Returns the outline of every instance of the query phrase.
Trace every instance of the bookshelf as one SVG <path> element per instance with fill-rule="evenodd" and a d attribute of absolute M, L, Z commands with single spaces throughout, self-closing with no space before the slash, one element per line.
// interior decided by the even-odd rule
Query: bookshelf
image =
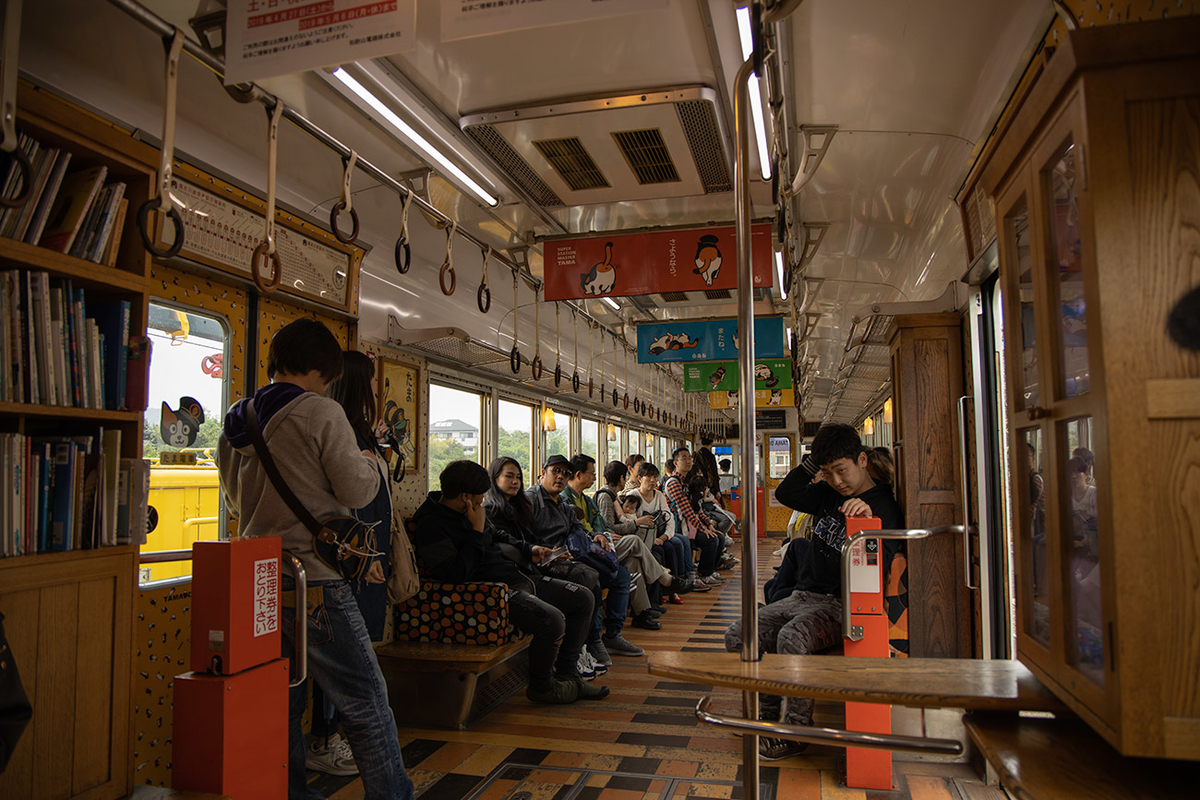
<path fill-rule="evenodd" d="M 0 613 L 5 614 L 4 628 L 35 712 L 0 780 L 0 798 L 66 797 L 99 800 L 122 797 L 132 791 L 132 729 L 133 629 L 137 583 L 137 546 L 130 544 L 79 549 L 81 536 L 63 551 L 26 552 L 0 558 Z M 124 183 L 124 198 L 133 209 L 150 197 L 155 181 L 156 152 L 120 128 L 23 82 L 18 93 L 17 129 L 46 146 L 70 152 L 69 170 L 103 168 L 109 180 Z M 132 215 L 127 213 L 121 227 L 112 226 L 115 251 L 109 247 L 111 266 L 9 238 L 0 238 L 0 272 L 25 280 L 35 275 L 64 299 L 68 280 L 90 307 L 128 304 L 128 335 L 145 336 L 149 260 L 140 243 Z M 140 459 L 146 381 L 130 381 L 123 408 L 112 391 L 105 391 L 103 408 L 77 406 L 68 360 L 55 362 L 51 354 L 46 362 L 59 370 L 51 379 L 66 380 L 67 391 L 57 388 L 52 405 L 43 390 L 36 403 L 0 396 L 0 437 L 96 437 L 101 429 L 120 433 L 120 459 Z M 67 341 L 68 318 L 57 316 L 60 338 L 34 344 L 45 349 Z M 14 517 L 0 516 L 0 533 L 11 537 Z M 113 350 L 124 360 L 123 325 Z M 27 342 L 25 353 L 33 359 L 40 356 Z M 104 374 L 116 368 L 111 356 L 105 363 Z M 5 329 L 2 341 L 11 343 L 11 332 Z M 139 362 L 143 379 L 147 362 Z M 70 315 L 69 302 L 60 309 Z"/>

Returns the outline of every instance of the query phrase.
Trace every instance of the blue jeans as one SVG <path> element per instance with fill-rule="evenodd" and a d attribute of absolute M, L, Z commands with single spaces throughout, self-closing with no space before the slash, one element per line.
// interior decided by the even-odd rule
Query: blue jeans
<path fill-rule="evenodd" d="M 605 616 L 604 621 L 605 634 L 609 636 L 619 635 L 622 631 L 629 606 L 631 587 L 631 575 L 624 566 L 618 566 L 615 577 L 610 579 L 602 575 L 597 586 L 609 590 L 604 605 Z"/>
<path fill-rule="evenodd" d="M 695 574 L 695 567 L 693 563 L 691 542 L 686 535 L 678 533 L 667 540 L 666 546 L 674 549 L 675 555 L 680 565 L 679 571 L 675 573 L 682 578 Z"/>
<path fill-rule="evenodd" d="M 413 800 L 414 788 L 405 771 L 393 716 L 388 704 L 386 687 L 360 611 L 347 581 L 337 580 L 309 583 L 309 593 L 319 593 L 320 601 L 309 611 L 307 623 L 307 661 L 309 674 L 318 682 L 341 716 L 343 728 L 362 778 L 365 800 Z M 307 704 L 307 684 L 289 690 L 289 800 L 316 800 L 323 796 L 307 785 L 305 765 L 306 746 L 301 719 Z M 282 617 L 283 656 L 291 659 L 294 651 L 294 633 L 295 605 L 306 601 L 298 597 L 296 604 L 284 605 Z M 284 580 L 284 592 L 294 594 L 290 581 Z"/>

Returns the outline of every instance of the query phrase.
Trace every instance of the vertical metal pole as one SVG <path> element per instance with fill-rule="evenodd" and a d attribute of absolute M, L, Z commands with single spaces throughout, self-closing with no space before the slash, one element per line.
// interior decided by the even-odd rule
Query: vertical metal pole
<path fill-rule="evenodd" d="M 735 234 L 737 249 L 738 292 L 737 297 L 740 388 L 739 393 L 742 502 L 742 661 L 754 662 L 760 660 L 758 645 L 756 569 L 757 563 L 757 477 L 755 461 L 755 412 L 753 275 L 751 257 L 751 208 L 748 163 L 749 133 L 749 78 L 754 71 L 754 62 L 752 58 L 741 66 L 734 81 L 735 139 Z M 743 800 L 759 800 L 759 761 L 758 736 L 746 733 L 743 737 Z M 758 693 L 751 691 L 743 692 L 743 714 L 746 719 L 757 720 L 759 713 Z"/>

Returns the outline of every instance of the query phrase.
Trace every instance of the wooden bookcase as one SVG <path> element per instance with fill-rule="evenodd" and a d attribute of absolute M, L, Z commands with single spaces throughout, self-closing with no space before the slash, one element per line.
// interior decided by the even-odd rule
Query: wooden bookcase
<path fill-rule="evenodd" d="M 133 629 L 137 583 L 137 547 L 118 547 L 33 554 L 0 559 L 0 610 L 11 649 L 33 707 L 33 716 L 0 780 L 0 797 L 15 800 L 48 797 L 66 797 L 105 800 L 124 796 L 132 790 L 132 729 Z M 130 333 L 146 334 L 148 256 L 140 244 L 133 213 L 152 194 L 155 178 L 152 149 L 133 140 L 126 131 L 23 83 L 18 96 L 17 126 L 44 144 L 72 151 L 71 167 L 105 165 L 111 180 L 125 181 L 130 210 L 123 228 L 117 264 L 112 268 L 9 239 L 0 239 L 0 270 L 45 271 L 53 278 L 68 278 L 92 300 L 125 299 L 131 304 Z M 121 457 L 140 458 L 145 397 L 129 398 L 130 412 L 0 402 L 0 431 L 34 435 L 93 433 L 97 427 L 121 429 Z"/>
<path fill-rule="evenodd" d="M 1003 300 L 1013 528 L 1016 544 L 1018 655 L 1025 664 L 1098 733 L 1126 755 L 1200 760 L 1200 416 L 1200 353 L 1170 341 L 1165 323 L 1172 307 L 1198 280 L 1200 215 L 1200 19 L 1188 18 L 1074 31 L 1060 46 L 987 157 L 978 183 L 995 202 Z M 1081 446 L 1094 454 L 1094 478 L 1080 471 Z"/>

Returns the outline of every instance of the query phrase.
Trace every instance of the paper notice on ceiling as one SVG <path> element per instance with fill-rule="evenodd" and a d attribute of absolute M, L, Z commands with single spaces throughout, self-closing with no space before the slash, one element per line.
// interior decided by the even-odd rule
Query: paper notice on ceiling
<path fill-rule="evenodd" d="M 441 39 L 445 41 L 539 27 L 590 20 L 664 8 L 669 5 L 668 0 L 441 0 Z"/>
<path fill-rule="evenodd" d="M 226 29 L 226 85 L 234 84 L 383 56 L 411 49 L 415 43 L 416 0 L 229 0 Z"/>

